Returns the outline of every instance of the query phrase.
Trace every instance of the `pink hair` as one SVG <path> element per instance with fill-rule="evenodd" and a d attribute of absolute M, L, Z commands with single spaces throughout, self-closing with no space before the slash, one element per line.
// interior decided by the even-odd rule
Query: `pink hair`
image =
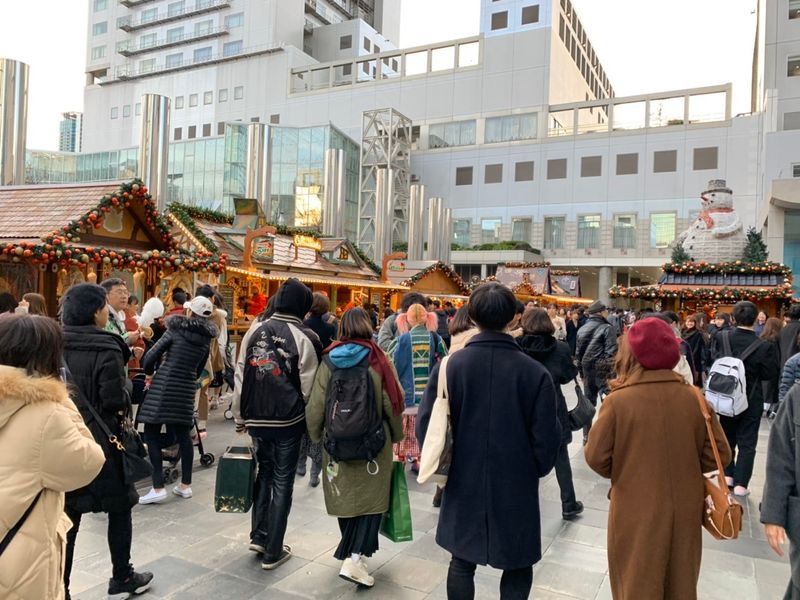
<path fill-rule="evenodd" d="M 401 314 L 396 318 L 395 323 L 399 334 L 407 333 L 410 329 L 407 312 Z M 429 332 L 436 332 L 438 328 L 438 318 L 435 312 L 426 312 L 425 325 Z"/>

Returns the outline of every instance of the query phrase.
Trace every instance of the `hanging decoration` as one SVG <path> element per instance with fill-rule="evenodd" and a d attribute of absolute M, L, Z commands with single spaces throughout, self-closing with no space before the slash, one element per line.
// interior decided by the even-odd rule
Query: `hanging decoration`
<path fill-rule="evenodd" d="M 791 275 L 791 268 L 781 263 L 770 262 L 750 263 L 740 260 L 735 262 L 721 263 L 708 263 L 704 261 L 676 263 L 667 263 L 662 266 L 662 270 L 666 273 L 686 274 L 690 275 L 701 274 L 744 274 L 748 275 L 755 274 L 773 274 L 787 277 Z"/>
<path fill-rule="evenodd" d="M 229 223 L 226 221 L 221 221 L 214 218 L 209 218 L 208 212 L 213 216 L 225 217 L 224 213 L 218 213 L 214 211 L 209 211 L 205 209 L 198 209 L 177 203 L 173 203 L 168 206 L 170 217 L 177 219 L 182 225 L 186 227 L 197 240 L 207 249 L 213 253 L 217 253 L 219 249 L 212 239 L 207 236 L 195 223 L 195 219 L 207 220 L 216 223 Z M 197 213 L 202 212 L 203 216 Z"/>
<path fill-rule="evenodd" d="M 721 287 L 717 288 L 687 287 L 677 290 L 672 289 L 666 290 L 657 285 L 633 287 L 613 286 L 609 291 L 609 296 L 615 298 L 646 299 L 644 300 L 682 298 L 688 300 L 715 301 L 726 303 L 733 303 L 743 300 L 757 301 L 762 300 L 792 300 L 793 290 L 790 283 L 785 283 L 781 286 L 766 288 L 743 288 Z"/>
<path fill-rule="evenodd" d="M 470 287 L 451 267 L 440 261 L 438 261 L 421 270 L 411 277 L 403 281 L 400 285 L 411 287 L 429 274 L 438 271 L 447 276 L 450 280 L 456 284 L 463 295 L 470 295 Z"/>

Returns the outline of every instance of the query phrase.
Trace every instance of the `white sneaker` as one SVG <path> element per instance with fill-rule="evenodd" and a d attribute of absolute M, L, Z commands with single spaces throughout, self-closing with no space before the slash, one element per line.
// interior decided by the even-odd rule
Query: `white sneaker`
<path fill-rule="evenodd" d="M 183 498 L 187 499 L 192 497 L 192 491 L 191 487 L 186 488 L 182 488 L 180 485 L 176 485 L 172 490 L 174 494 Z"/>
<path fill-rule="evenodd" d="M 167 497 L 167 493 L 165 489 L 163 489 L 159 492 L 152 488 L 146 495 L 139 497 L 139 504 L 143 505 L 163 502 Z"/>
<path fill-rule="evenodd" d="M 734 496 L 744 497 L 748 496 L 750 494 L 750 490 L 742 486 L 738 485 L 734 487 L 733 492 Z"/>
<path fill-rule="evenodd" d="M 372 587 L 374 584 L 374 578 L 368 574 L 365 563 L 361 559 L 358 561 L 353 561 L 351 557 L 342 562 L 343 564 L 339 576 L 343 579 L 364 587 Z"/>

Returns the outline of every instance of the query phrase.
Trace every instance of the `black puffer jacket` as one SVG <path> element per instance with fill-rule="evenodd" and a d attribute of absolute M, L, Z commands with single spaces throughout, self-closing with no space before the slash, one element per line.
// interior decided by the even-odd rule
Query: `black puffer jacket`
<path fill-rule="evenodd" d="M 606 319 L 599 315 L 592 315 L 577 332 L 576 353 L 577 361 L 585 375 L 589 372 L 608 370 L 617 350 L 617 341 L 616 330 Z"/>
<path fill-rule="evenodd" d="M 194 402 L 196 383 L 208 359 L 211 340 L 218 334 L 217 328 L 206 319 L 198 317 L 188 317 L 181 315 L 175 315 L 166 319 L 167 331 L 144 357 L 143 366 L 146 374 L 151 375 L 158 368 L 138 413 L 138 420 L 143 423 L 191 426 L 193 422 Z"/>
<path fill-rule="evenodd" d="M 106 457 L 106 462 L 97 478 L 90 485 L 66 494 L 66 505 L 77 512 L 119 512 L 127 509 L 137 503 L 138 497 L 134 486 L 125 484 L 122 470 L 121 455 L 117 449 L 111 447 L 107 437 L 85 405 L 90 402 L 113 434 L 119 433 L 122 414 L 130 410 L 129 382 L 125 374 L 125 365 L 129 359 L 130 351 L 120 336 L 93 326 L 64 326 L 65 348 L 64 357 L 69 373 L 69 384 L 72 396 L 95 440 L 102 447 Z"/>
<path fill-rule="evenodd" d="M 572 360 L 569 346 L 564 342 L 556 340 L 552 335 L 535 335 L 525 334 L 516 341 L 526 354 L 544 366 L 551 375 L 555 388 L 557 404 L 557 416 L 562 429 L 561 444 L 569 444 L 572 440 L 572 432 L 570 428 L 566 400 L 560 386 L 567 384 L 577 377 L 578 371 Z"/>

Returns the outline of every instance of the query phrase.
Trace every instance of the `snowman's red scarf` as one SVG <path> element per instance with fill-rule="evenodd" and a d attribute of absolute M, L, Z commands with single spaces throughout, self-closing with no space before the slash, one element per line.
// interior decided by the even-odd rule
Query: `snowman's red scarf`
<path fill-rule="evenodd" d="M 733 208 L 718 207 L 711 210 L 705 210 L 700 212 L 698 218 L 699 219 L 703 220 L 706 225 L 707 229 L 711 229 L 714 225 L 714 221 L 711 215 L 715 213 L 730 213 L 735 212 Z"/>

